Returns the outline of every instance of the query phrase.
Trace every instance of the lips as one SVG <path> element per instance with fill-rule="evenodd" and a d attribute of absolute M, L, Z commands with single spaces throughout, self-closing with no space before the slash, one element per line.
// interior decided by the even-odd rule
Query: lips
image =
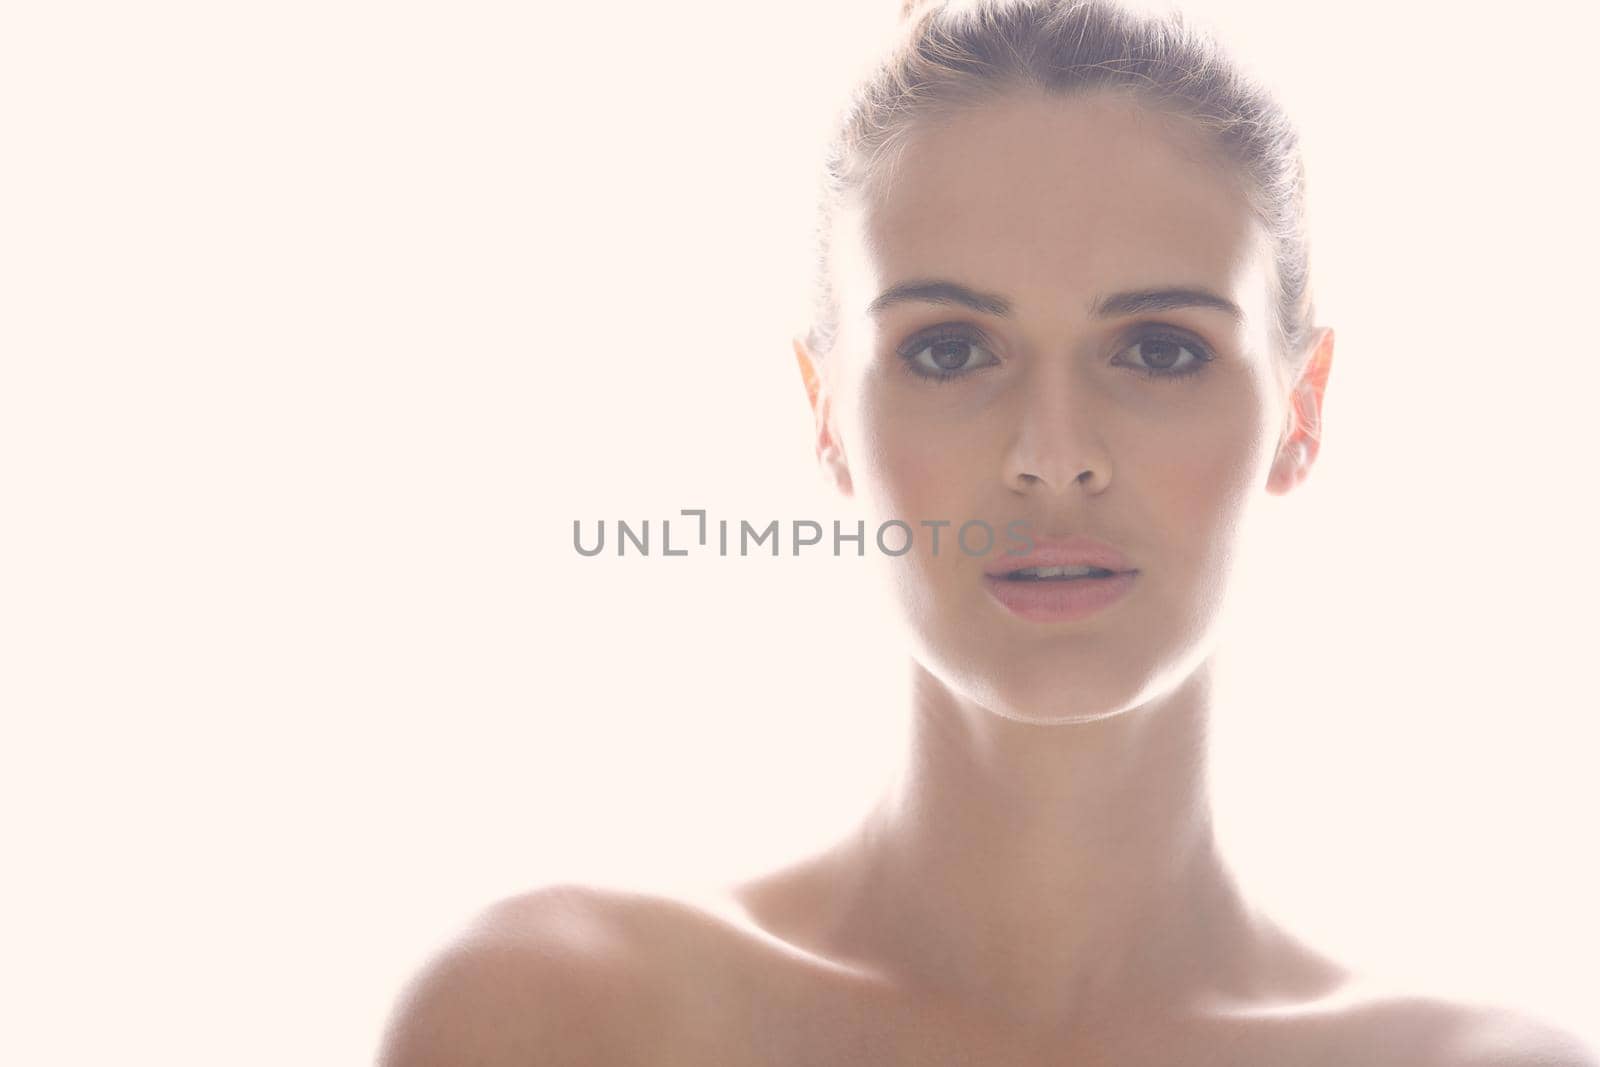
<path fill-rule="evenodd" d="M 1112 546 L 1085 536 L 1076 536 L 1063 539 L 1046 539 L 1032 538 L 1033 550 L 1020 554 L 1003 553 L 989 562 L 984 572 L 991 577 L 1001 578 L 1019 569 L 1041 567 L 1088 566 L 1119 573 L 1128 572 L 1137 573 L 1123 554 Z"/>

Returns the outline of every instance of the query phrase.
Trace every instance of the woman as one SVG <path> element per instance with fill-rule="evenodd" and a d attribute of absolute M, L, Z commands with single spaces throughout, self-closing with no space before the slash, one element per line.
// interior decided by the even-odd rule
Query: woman
<path fill-rule="evenodd" d="M 1334 333 L 1313 319 L 1296 136 L 1279 109 L 1179 22 L 1129 15 L 1105 3 L 1030 1 L 908 9 L 904 36 L 847 109 L 826 177 L 816 321 L 794 348 L 815 420 L 815 452 L 827 478 L 872 514 L 925 532 L 949 522 L 942 552 L 927 535 L 883 562 L 913 647 L 913 732 L 902 772 L 857 832 L 821 854 L 698 900 L 557 886 L 499 906 L 416 982 L 387 1037 L 386 1064 L 448 1063 L 919 1064 L 1597 1064 L 1575 1039 L 1508 1011 L 1383 990 L 1294 939 L 1249 904 L 1220 855 L 1209 816 L 1204 743 L 1213 689 L 1211 651 L 1242 531 L 1262 494 L 1287 494 L 1307 476 L 1318 454 Z M 1021 535 L 969 551 L 951 538 L 969 520 Z"/>

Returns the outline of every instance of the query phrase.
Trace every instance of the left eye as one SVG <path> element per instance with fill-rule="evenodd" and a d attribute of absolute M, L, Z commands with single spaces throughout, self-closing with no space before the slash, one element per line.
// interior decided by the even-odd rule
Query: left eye
<path fill-rule="evenodd" d="M 1163 337 L 1144 337 L 1123 349 L 1123 354 L 1133 354 L 1135 368 L 1147 374 L 1172 377 L 1193 373 L 1213 358 L 1205 348 L 1197 343 L 1182 339 Z"/>

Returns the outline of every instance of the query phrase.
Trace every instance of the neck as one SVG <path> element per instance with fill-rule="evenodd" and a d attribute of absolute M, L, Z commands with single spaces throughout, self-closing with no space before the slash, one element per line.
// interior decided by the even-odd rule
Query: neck
<path fill-rule="evenodd" d="M 894 783 L 842 853 L 840 887 L 829 938 L 871 959 L 900 984 L 994 1006 L 1020 1019 L 1059 1019 L 1116 1010 L 1118 998 L 1182 1004 L 1241 973 L 1242 955 L 1259 942 L 1253 915 L 1240 897 L 1214 840 L 1208 791 L 1206 736 L 1210 673 L 1203 665 L 1176 692 L 1097 723 L 1044 726 L 1017 722 L 968 704 L 914 663 L 911 743 Z"/>

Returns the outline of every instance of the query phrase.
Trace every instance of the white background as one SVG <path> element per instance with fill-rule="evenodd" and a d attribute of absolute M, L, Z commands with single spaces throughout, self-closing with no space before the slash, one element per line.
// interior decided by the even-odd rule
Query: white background
<path fill-rule="evenodd" d="M 811 457 L 808 414 L 788 344 L 803 298 L 814 167 L 839 82 L 894 18 L 895 0 L 792 4 L 102 3 L 11 6 L 0 27 L 0 709 L 0 814 L 6 870 L 0 914 L 0 1060 L 21 1063 L 365 1063 L 402 981 L 458 926 L 491 900 L 548 881 L 660 882 L 759 871 L 829 838 L 867 803 L 900 741 L 902 664 L 866 594 L 867 565 L 847 558 L 579 558 L 572 520 L 661 519 L 695 506 L 732 521 L 837 517 Z M 1518 4 L 1475 19 L 1459 4 L 1192 4 L 1283 96 L 1306 129 L 1321 317 L 1339 331 L 1322 460 L 1303 490 L 1271 505 L 1275 552 L 1256 556 L 1229 624 L 1230 691 L 1215 747 L 1219 815 L 1249 886 L 1303 933 L 1344 955 L 1510 997 L 1594 1038 L 1596 741 L 1592 401 L 1595 389 L 1591 35 L 1569 5 Z"/>

